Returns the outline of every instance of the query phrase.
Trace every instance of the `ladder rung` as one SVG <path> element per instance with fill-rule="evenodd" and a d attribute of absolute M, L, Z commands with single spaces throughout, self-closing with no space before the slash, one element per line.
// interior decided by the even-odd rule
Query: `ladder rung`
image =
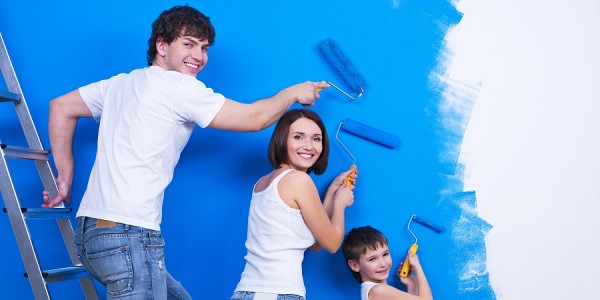
<path fill-rule="evenodd" d="M 35 160 L 48 160 L 48 154 L 51 152 L 48 150 L 42 150 L 32 149 L 21 147 L 11 146 L 4 144 L 0 144 L 0 146 L 3 150 L 5 157 L 12 158 L 26 159 Z"/>
<path fill-rule="evenodd" d="M 31 219 L 51 219 L 66 218 L 70 218 L 72 210 L 72 208 L 21 208 L 21 211 L 26 218 Z M 6 214 L 7 210 L 8 209 L 4 208 L 3 210 Z"/>
<path fill-rule="evenodd" d="M 84 277 L 88 277 L 91 275 L 81 266 L 74 266 L 72 267 L 68 267 L 43 271 L 42 270 L 42 275 L 47 283 L 50 283 L 63 281 L 82 278 Z M 24 273 L 24 277 L 28 277 L 28 273 Z"/>
<path fill-rule="evenodd" d="M 4 91 L 0 91 L 0 102 L 14 101 L 18 101 L 20 100 L 20 96 L 17 94 L 9 92 Z"/>

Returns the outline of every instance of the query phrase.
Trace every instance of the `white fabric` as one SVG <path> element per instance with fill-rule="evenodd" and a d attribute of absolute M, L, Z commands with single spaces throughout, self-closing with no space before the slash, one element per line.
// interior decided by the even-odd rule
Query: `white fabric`
<path fill-rule="evenodd" d="M 152 66 L 112 77 L 80 88 L 79 93 L 99 124 L 97 155 L 77 216 L 85 216 L 114 221 L 159 231 L 162 217 L 162 207 L 165 189 L 172 179 L 174 169 L 196 123 L 202 127 L 207 127 L 224 104 L 225 99 L 221 94 L 215 93 L 194 77 L 173 71 L 166 71 L 160 67 Z"/>
<path fill-rule="evenodd" d="M 255 293 L 253 299 L 254 300 L 277 300 L 278 296 L 277 294 L 267 293 Z"/>
<path fill-rule="evenodd" d="M 373 287 L 379 284 L 380 283 L 377 283 L 368 281 L 366 282 L 361 283 L 361 300 L 369 300 L 368 294 Z"/>
<path fill-rule="evenodd" d="M 292 170 L 286 170 L 276 177 L 273 181 L 265 190 L 258 192 L 253 191 L 248 220 L 248 228 L 246 244 L 247 251 L 245 268 L 235 291 L 242 291 L 281 294 L 293 294 L 305 297 L 306 292 L 302 275 L 302 264 L 305 250 L 316 242 L 314 236 L 304 221 L 299 209 L 290 208 L 281 198 L 277 189 L 278 182 Z"/>

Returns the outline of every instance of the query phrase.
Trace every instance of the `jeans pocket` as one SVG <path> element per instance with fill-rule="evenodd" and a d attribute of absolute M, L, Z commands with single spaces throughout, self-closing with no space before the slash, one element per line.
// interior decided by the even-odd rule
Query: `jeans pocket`
<path fill-rule="evenodd" d="M 125 245 L 119 247 L 92 253 L 88 252 L 85 255 L 84 264 L 89 271 L 101 282 L 105 285 L 109 294 L 115 296 L 132 291 L 133 289 L 133 277 L 131 256 L 130 254 L 129 247 Z"/>
<path fill-rule="evenodd" d="M 299 296 L 300 295 L 286 294 L 280 294 L 277 299 L 280 300 L 305 300 L 305 297 Z"/>
<path fill-rule="evenodd" d="M 146 252 L 148 261 L 152 263 L 156 263 L 159 269 L 155 271 L 159 274 L 165 272 L 165 274 L 160 274 L 166 277 L 166 271 L 164 249 L 165 243 L 162 236 L 159 232 L 154 231 L 149 233 L 149 237 L 146 241 L 144 245 Z"/>
<path fill-rule="evenodd" d="M 159 232 L 153 231 L 148 234 L 148 240 L 145 242 L 144 247 L 148 249 L 164 249 L 165 243 L 161 233 Z"/>

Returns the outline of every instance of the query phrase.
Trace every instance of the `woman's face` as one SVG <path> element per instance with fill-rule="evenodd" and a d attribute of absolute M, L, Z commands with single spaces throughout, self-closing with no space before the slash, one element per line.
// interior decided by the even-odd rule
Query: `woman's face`
<path fill-rule="evenodd" d="M 322 132 L 318 125 L 313 121 L 307 118 L 300 118 L 290 125 L 287 141 L 287 148 L 288 164 L 291 168 L 305 172 L 316 163 L 321 154 L 323 149 L 322 138 Z"/>

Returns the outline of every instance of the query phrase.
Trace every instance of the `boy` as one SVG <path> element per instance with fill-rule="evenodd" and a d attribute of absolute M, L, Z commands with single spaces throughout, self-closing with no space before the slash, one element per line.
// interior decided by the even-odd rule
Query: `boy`
<path fill-rule="evenodd" d="M 369 226 L 361 227 L 353 228 L 346 236 L 342 245 L 344 257 L 353 276 L 361 285 L 361 300 L 404 299 L 409 300 L 416 299 L 423 299 L 432 300 L 432 294 L 424 272 L 419 262 L 417 255 L 413 255 L 409 250 L 409 261 L 411 265 L 412 274 L 405 278 L 399 276 L 400 280 L 407 288 L 407 293 L 386 283 L 392 265 L 392 261 L 386 237 L 378 230 Z M 398 269 L 397 275 L 402 267 L 402 262 Z"/>

